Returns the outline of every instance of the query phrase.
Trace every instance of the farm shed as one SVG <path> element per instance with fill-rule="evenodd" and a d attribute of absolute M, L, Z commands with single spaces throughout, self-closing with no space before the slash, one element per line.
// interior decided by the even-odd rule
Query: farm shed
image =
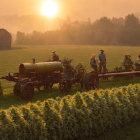
<path fill-rule="evenodd" d="M 4 29 L 0 29 L 0 50 L 7 49 L 11 49 L 12 36 L 11 35 L 8 31 Z"/>

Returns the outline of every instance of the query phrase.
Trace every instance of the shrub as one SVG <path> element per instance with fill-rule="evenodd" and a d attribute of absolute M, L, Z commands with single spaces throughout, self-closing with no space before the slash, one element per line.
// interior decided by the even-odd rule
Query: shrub
<path fill-rule="evenodd" d="M 20 107 L 19 108 L 13 107 L 8 110 L 4 110 L 0 111 L 0 139 L 5 140 L 9 139 L 10 140 L 12 139 L 19 140 L 17 139 L 24 140 L 28 139 L 33 140 L 67 140 L 85 137 L 87 136 L 90 137 L 97 136 L 111 129 L 118 128 L 127 123 L 134 120 L 140 119 L 140 87 L 139 83 L 134 85 L 131 85 L 124 87 L 103 90 L 99 90 L 80 93 L 76 93 L 75 95 L 63 97 L 64 98 L 49 99 L 43 102 L 39 102 Z"/>

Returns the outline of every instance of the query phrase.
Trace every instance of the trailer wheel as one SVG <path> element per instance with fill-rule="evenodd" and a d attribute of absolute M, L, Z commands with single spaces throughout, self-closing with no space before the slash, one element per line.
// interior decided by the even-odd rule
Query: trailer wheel
<path fill-rule="evenodd" d="M 70 93 L 72 84 L 71 83 L 69 80 L 64 80 L 60 82 L 59 85 L 59 89 L 61 93 L 65 95 L 69 93 Z"/>
<path fill-rule="evenodd" d="M 32 83 L 27 83 L 21 86 L 21 98 L 24 100 L 31 100 L 33 98 L 34 94 L 34 87 Z"/>
<path fill-rule="evenodd" d="M 16 96 L 20 96 L 21 94 L 21 84 L 18 82 L 17 82 L 14 87 L 14 95 Z"/>
<path fill-rule="evenodd" d="M 94 72 L 92 72 L 88 73 L 85 77 L 85 82 L 84 80 L 85 86 L 85 88 L 88 92 L 90 90 L 94 90 L 98 88 L 99 86 L 99 81 L 98 74 Z"/>

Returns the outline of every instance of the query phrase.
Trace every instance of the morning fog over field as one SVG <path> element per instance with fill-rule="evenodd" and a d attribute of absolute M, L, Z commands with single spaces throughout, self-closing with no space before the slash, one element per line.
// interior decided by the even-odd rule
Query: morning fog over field
<path fill-rule="evenodd" d="M 43 32 L 50 29 L 59 29 L 62 25 L 65 20 L 69 17 L 72 21 L 74 20 L 87 21 L 90 17 L 91 21 L 94 21 L 102 17 L 106 16 L 110 18 L 114 17 L 118 18 L 120 17 L 124 17 L 129 14 L 134 13 L 139 19 L 140 15 L 140 8 L 139 10 L 140 1 L 138 0 L 53 0 L 57 3 L 59 10 L 58 8 L 58 13 L 56 17 L 52 19 L 48 18 L 42 14 L 41 9 L 42 11 L 42 6 L 45 2 L 47 0 L 0 0 L 0 27 L 2 28 L 6 28 L 11 32 L 15 34 L 18 31 L 31 32 L 35 30 Z"/>

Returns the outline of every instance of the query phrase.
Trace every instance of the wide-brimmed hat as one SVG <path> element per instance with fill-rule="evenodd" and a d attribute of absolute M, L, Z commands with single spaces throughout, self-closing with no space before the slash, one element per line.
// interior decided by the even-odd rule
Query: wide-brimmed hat
<path fill-rule="evenodd" d="M 104 50 L 99 50 L 102 52 L 104 52 Z"/>
<path fill-rule="evenodd" d="M 52 53 L 55 53 L 57 51 L 52 51 Z"/>
<path fill-rule="evenodd" d="M 127 54 L 123 55 L 126 56 L 130 56 L 131 58 L 131 55 Z"/>

